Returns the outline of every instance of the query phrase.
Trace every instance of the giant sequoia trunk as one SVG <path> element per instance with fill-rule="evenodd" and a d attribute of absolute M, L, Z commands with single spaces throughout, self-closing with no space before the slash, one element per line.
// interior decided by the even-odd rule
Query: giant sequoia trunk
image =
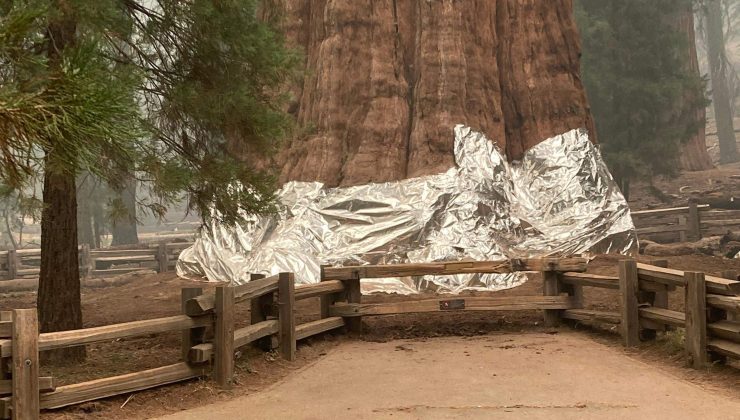
<path fill-rule="evenodd" d="M 688 141 L 683 145 L 680 157 L 681 168 L 690 171 L 697 171 L 709 169 L 714 166 L 707 151 L 705 131 L 706 121 L 706 108 L 702 103 L 704 98 L 697 98 L 689 96 L 684 98 L 681 113 L 681 117 L 695 122 L 695 131 Z M 692 3 L 686 2 L 682 9 L 675 12 L 677 29 L 685 36 L 686 43 L 684 50 L 685 63 L 687 70 L 700 77 L 700 72 L 697 55 L 693 7 Z"/>
<path fill-rule="evenodd" d="M 318 180 L 330 185 L 346 185 L 393 180 L 441 172 L 453 166 L 453 126 L 461 122 L 484 132 L 502 148 L 510 159 L 518 159 L 530 147 L 547 138 L 574 128 L 586 127 L 594 137 L 594 128 L 579 72 L 580 43 L 574 20 L 572 0 L 430 0 L 406 0 L 306 1 L 272 0 L 284 9 L 285 28 L 290 39 L 305 51 L 307 70 L 305 78 L 295 91 L 296 101 L 292 108 L 300 124 L 316 128 L 310 134 L 294 139 L 280 155 L 282 167 L 281 180 Z"/>

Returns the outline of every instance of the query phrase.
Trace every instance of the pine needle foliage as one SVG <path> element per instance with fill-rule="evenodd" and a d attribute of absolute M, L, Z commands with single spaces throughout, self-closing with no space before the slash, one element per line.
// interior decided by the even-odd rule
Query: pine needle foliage
<path fill-rule="evenodd" d="M 690 4 L 692 0 L 578 0 L 576 4 L 576 18 L 582 38 L 582 75 L 595 120 L 604 156 L 612 173 L 627 192 L 630 179 L 649 178 L 655 175 L 671 175 L 676 174 L 681 144 L 689 140 L 697 129 L 695 111 L 706 106 L 705 80 L 690 72 L 686 63 L 686 38 L 675 25 L 675 14 Z"/>
<path fill-rule="evenodd" d="M 131 172 L 148 184 L 155 199 L 148 203 L 150 210 L 161 215 L 169 205 L 186 195 L 191 209 L 208 218 L 214 206 L 225 222 L 234 221 L 240 212 L 257 213 L 273 210 L 274 179 L 270 172 L 258 170 L 233 153 L 234 148 L 253 151 L 254 155 L 269 156 L 292 126 L 282 107 L 287 96 L 281 91 L 298 67 L 300 55 L 286 47 L 283 37 L 268 24 L 258 19 L 258 2 L 249 0 L 19 0 L 0 1 L 0 183 L 20 190 L 41 170 L 71 173 L 89 172 L 117 188 Z M 61 48 L 49 28 L 59 22 L 73 26 L 73 39 Z M 45 159 L 53 148 L 55 159 Z"/>

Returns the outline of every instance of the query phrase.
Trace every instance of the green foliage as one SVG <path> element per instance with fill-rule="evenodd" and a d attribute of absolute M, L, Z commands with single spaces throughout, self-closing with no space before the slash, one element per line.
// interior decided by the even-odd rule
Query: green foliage
<path fill-rule="evenodd" d="M 291 127 L 290 120 L 281 108 L 286 98 L 280 91 L 288 78 L 294 75 L 300 56 L 285 46 L 283 38 L 267 24 L 258 19 L 256 1 L 235 0 L 209 1 L 187 0 L 22 0 L 0 3 L 0 129 L 5 135 L 0 141 L 0 182 L 20 191 L 40 170 L 76 173 L 87 171 L 118 189 L 133 175 L 145 182 L 153 198 L 143 204 L 159 215 L 185 194 L 192 208 L 206 217 L 214 204 L 225 221 L 234 221 L 239 211 L 263 212 L 272 210 L 274 181 L 270 173 L 256 170 L 241 159 L 269 156 Z M 52 36 L 54 25 L 73 28 L 71 38 L 64 43 Z M 237 150 L 250 152 L 247 156 L 235 154 Z M 46 158 L 53 149 L 55 160 Z"/>
<path fill-rule="evenodd" d="M 615 178 L 623 183 L 635 178 L 674 174 L 678 167 L 678 159 L 682 142 L 689 140 L 697 128 L 696 111 L 706 105 L 704 80 L 689 71 L 687 37 L 680 32 L 676 23 L 682 11 L 691 10 L 691 0 L 621 0 L 578 0 L 576 4 L 576 18 L 581 34 L 583 54 L 581 63 L 583 80 L 589 98 L 604 156 Z"/>

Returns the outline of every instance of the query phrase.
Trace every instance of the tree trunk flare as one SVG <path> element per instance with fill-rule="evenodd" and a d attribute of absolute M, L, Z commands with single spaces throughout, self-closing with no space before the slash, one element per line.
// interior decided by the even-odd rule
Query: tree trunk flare
<path fill-rule="evenodd" d="M 727 81 L 724 35 L 723 31 L 722 8 L 720 0 L 707 0 L 704 5 L 704 9 L 706 17 L 708 57 L 710 69 L 712 90 L 712 96 L 719 142 L 721 163 L 731 163 L 739 160 L 733 124 L 733 118 L 730 103 L 731 98 Z"/>
<path fill-rule="evenodd" d="M 512 159 L 520 159 L 526 150 L 551 136 L 584 126 L 595 139 L 594 125 L 580 77 L 580 42 L 573 14 L 572 0 L 506 0 L 430 1 L 362 0 L 347 2 L 273 0 L 285 10 L 284 27 L 289 39 L 305 52 L 307 73 L 294 91 L 296 101 L 291 107 L 300 125 L 316 129 L 290 142 L 278 158 L 282 171 L 280 180 L 321 181 L 331 186 L 396 180 L 442 172 L 454 165 L 452 128 L 461 122 L 485 133 Z"/>
<path fill-rule="evenodd" d="M 136 216 L 136 180 L 132 178 L 126 182 L 125 188 L 120 193 L 120 197 L 127 211 L 127 215 L 112 221 L 112 245 L 125 245 L 138 244 L 138 236 Z"/>
<path fill-rule="evenodd" d="M 75 175 L 71 173 L 57 173 L 49 168 L 54 166 L 47 163 L 54 159 L 53 151 L 49 151 L 46 158 L 47 164 L 44 179 L 43 204 L 41 228 L 41 260 L 37 306 L 39 313 L 39 323 L 41 332 L 61 331 L 82 328 L 82 322 L 77 235 L 77 212 Z M 68 362 L 84 359 L 85 351 L 84 347 L 55 350 L 49 354 L 52 359 Z"/>
<path fill-rule="evenodd" d="M 684 101 L 681 112 L 683 118 L 696 120 L 696 132 L 682 147 L 680 158 L 681 169 L 691 171 L 697 171 L 706 170 L 714 167 L 706 146 L 706 107 L 702 106 L 694 109 L 700 98 L 687 97 Z M 697 54 L 694 21 L 693 5 L 687 2 L 682 10 L 676 12 L 677 22 L 677 28 L 686 38 L 685 58 L 684 62 L 688 71 L 700 77 L 700 72 Z"/>

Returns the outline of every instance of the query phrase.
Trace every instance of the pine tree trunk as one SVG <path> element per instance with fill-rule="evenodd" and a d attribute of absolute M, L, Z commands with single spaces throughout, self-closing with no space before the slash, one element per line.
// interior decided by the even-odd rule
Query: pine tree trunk
<path fill-rule="evenodd" d="M 730 102 L 731 98 L 727 81 L 727 74 L 725 52 L 725 43 L 724 39 L 721 0 L 706 0 L 704 7 L 706 16 L 708 56 L 712 83 L 712 96 L 720 150 L 720 163 L 730 163 L 738 161 L 740 157 L 738 153 L 733 124 L 733 119 Z"/>
<path fill-rule="evenodd" d="M 127 211 L 127 215 L 123 216 L 112 222 L 112 245 L 123 245 L 138 244 L 138 237 L 136 217 L 136 180 L 132 179 L 127 182 L 125 187 L 120 193 L 120 197 Z"/>
<path fill-rule="evenodd" d="M 41 260 L 38 295 L 39 324 L 42 332 L 59 331 L 82 328 L 82 320 L 78 258 L 77 229 L 77 213 L 75 175 L 71 173 L 59 173 L 48 169 L 54 166 L 49 164 L 55 158 L 53 150 L 47 152 L 44 180 L 43 205 L 41 227 Z M 49 357 L 58 361 L 69 362 L 84 359 L 85 347 L 70 348 L 51 351 Z"/>
<path fill-rule="evenodd" d="M 520 159 L 526 150 L 549 137 L 583 126 L 596 138 L 590 110 L 580 78 L 580 44 L 571 0 L 438 0 L 432 1 L 362 0 L 340 2 L 272 0 L 286 11 L 284 19 L 287 36 L 305 52 L 307 70 L 305 78 L 295 89 L 296 101 L 291 107 L 301 125 L 315 127 L 315 132 L 290 142 L 279 158 L 283 170 L 281 180 L 313 180 L 332 185 L 347 185 L 394 180 L 442 172 L 454 165 L 452 128 L 461 122 L 485 133 L 505 151 L 510 159 Z"/>
<path fill-rule="evenodd" d="M 57 158 L 54 150 L 56 139 L 51 138 L 49 148 L 45 150 L 43 203 L 41 227 L 41 257 L 37 303 L 40 331 L 47 332 L 82 328 L 82 319 L 78 254 L 77 226 L 76 178 L 74 172 L 62 172 L 58 170 Z M 63 51 L 67 48 L 74 46 L 77 27 L 73 17 L 74 13 L 66 2 L 60 1 L 55 6 L 58 10 L 51 18 L 46 36 L 48 46 L 49 68 L 53 71 L 61 71 Z M 84 359 L 86 349 L 82 347 L 60 349 L 44 353 L 44 357 L 56 361 L 68 363 Z"/>
<path fill-rule="evenodd" d="M 708 153 L 706 145 L 706 107 L 701 104 L 703 98 L 685 97 L 680 110 L 680 118 L 696 121 L 696 130 L 693 136 L 683 145 L 680 157 L 681 168 L 690 171 L 698 171 L 710 169 L 714 166 Z M 700 77 L 700 72 L 696 47 L 693 6 L 690 2 L 685 2 L 681 10 L 676 11 L 676 25 L 680 32 L 685 35 L 686 46 L 684 50 L 685 58 L 684 62 L 688 71 Z"/>

